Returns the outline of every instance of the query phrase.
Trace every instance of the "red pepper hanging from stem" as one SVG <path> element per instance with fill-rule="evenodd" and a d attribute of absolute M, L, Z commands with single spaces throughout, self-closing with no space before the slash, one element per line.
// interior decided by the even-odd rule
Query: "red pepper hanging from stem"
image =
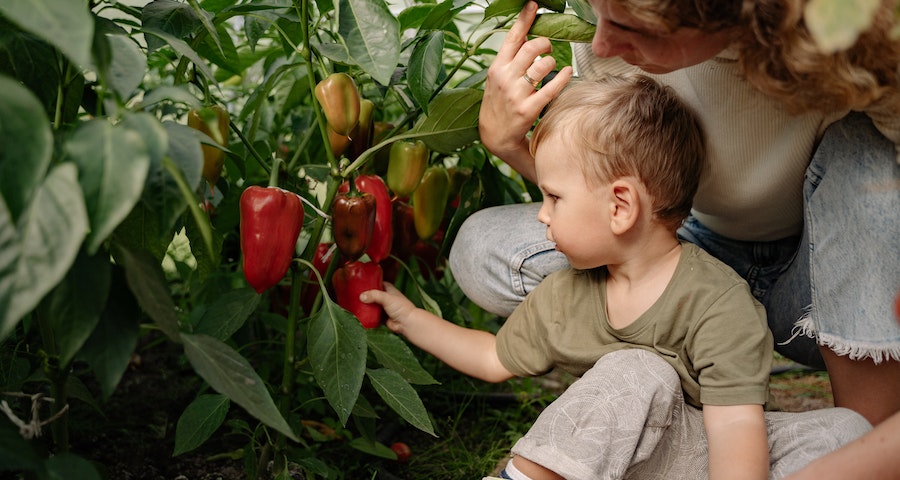
<path fill-rule="evenodd" d="M 376 212 L 375 197 L 371 194 L 359 191 L 356 187 L 354 182 L 347 193 L 337 193 L 332 204 L 332 225 L 334 241 L 342 255 L 349 261 L 357 260 L 365 253 L 371 240 L 374 229 Z"/>
<path fill-rule="evenodd" d="M 294 255 L 297 240 L 303 224 L 304 212 L 300 197 L 294 193 L 275 187 L 249 186 L 242 194 L 240 200 L 240 238 L 244 275 L 250 285 L 259 293 L 275 285 L 284 277 Z"/>
<path fill-rule="evenodd" d="M 381 324 L 383 308 L 377 304 L 367 304 L 360 301 L 359 297 L 362 292 L 375 289 L 384 290 L 382 268 L 378 263 L 352 261 L 335 270 L 332 279 L 332 285 L 335 291 L 337 304 L 355 315 L 365 328 L 376 328 Z"/>
<path fill-rule="evenodd" d="M 359 191 L 371 194 L 375 200 L 375 222 L 369 245 L 366 252 L 372 261 L 380 262 L 390 255 L 393 241 L 393 228 L 392 224 L 393 212 L 390 194 L 384 181 L 378 175 L 360 175 L 355 180 L 355 185 Z M 339 189 L 340 194 L 350 191 L 349 182 L 344 182 Z"/>

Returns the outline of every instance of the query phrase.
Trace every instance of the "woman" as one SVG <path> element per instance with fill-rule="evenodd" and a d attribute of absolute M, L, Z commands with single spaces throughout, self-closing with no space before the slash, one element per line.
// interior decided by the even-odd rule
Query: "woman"
<path fill-rule="evenodd" d="M 900 142 L 900 44 L 889 37 L 896 0 L 885 0 L 874 24 L 851 49 L 833 54 L 819 54 L 802 21 L 803 0 L 728 1 L 590 0 L 598 21 L 592 45 L 575 47 L 575 60 L 581 77 L 641 70 L 672 88 L 697 112 L 708 138 L 710 167 L 701 180 L 692 215 L 679 232 L 680 236 L 703 247 L 745 277 L 766 309 L 778 352 L 796 361 L 829 370 L 836 406 L 851 407 L 875 425 L 900 410 L 900 329 L 892 317 L 893 298 L 900 285 L 900 237 L 897 147 Z M 565 266 L 565 260 L 544 237 L 544 229 L 534 219 L 538 204 L 490 208 L 474 214 L 462 227 L 450 256 L 452 272 L 465 293 L 487 310 L 505 317 L 544 276 Z M 528 150 L 528 131 L 542 109 L 573 77 L 568 66 L 538 90 L 537 84 L 555 68 L 548 39 L 526 37 L 538 7 L 530 1 L 510 30 L 488 73 L 479 125 L 482 143 L 526 178 L 534 181 L 534 160 Z"/>

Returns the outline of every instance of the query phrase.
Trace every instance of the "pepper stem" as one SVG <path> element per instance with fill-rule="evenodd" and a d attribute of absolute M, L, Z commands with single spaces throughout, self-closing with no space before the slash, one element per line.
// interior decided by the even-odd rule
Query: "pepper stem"
<path fill-rule="evenodd" d="M 269 182 L 268 187 L 278 187 L 278 177 L 280 169 L 280 166 L 283 161 L 279 156 L 275 156 L 270 174 Z"/>

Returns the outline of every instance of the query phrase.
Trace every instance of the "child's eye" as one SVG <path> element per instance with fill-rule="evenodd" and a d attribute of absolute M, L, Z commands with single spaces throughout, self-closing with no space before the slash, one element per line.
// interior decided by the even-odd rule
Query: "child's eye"
<path fill-rule="evenodd" d="M 554 200 L 554 201 L 558 199 L 558 196 L 550 193 L 544 193 L 545 198 L 550 200 Z"/>

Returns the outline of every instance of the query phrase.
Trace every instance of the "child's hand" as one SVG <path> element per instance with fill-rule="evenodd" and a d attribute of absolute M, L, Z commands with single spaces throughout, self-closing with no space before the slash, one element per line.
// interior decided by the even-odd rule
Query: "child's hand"
<path fill-rule="evenodd" d="M 360 295 L 360 300 L 364 303 L 377 303 L 381 305 L 388 317 L 386 325 L 391 331 L 399 334 L 403 334 L 404 322 L 407 322 L 412 315 L 417 309 L 414 304 L 389 282 L 384 282 L 385 291 L 375 290 L 371 290 L 364 292 Z"/>

